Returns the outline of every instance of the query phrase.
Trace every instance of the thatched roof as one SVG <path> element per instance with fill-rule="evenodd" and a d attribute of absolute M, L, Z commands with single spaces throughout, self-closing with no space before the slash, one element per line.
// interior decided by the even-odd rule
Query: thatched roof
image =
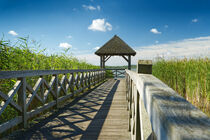
<path fill-rule="evenodd" d="M 136 52 L 121 39 L 116 35 L 112 38 L 99 49 L 95 52 L 95 54 L 100 56 L 101 55 L 134 55 L 132 56 L 136 55 Z"/>

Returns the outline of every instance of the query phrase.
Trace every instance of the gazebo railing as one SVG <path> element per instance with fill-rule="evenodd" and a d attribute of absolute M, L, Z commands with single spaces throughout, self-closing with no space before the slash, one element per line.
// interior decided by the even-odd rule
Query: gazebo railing
<path fill-rule="evenodd" d="M 123 68 L 106 68 L 107 77 L 108 76 L 115 78 L 125 78 L 125 69 Z"/>

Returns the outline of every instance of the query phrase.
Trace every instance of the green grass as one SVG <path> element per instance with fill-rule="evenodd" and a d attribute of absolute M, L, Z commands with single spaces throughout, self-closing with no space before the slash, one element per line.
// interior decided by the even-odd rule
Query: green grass
<path fill-rule="evenodd" d="M 84 61 L 81 61 L 74 57 L 68 52 L 72 50 L 64 50 L 63 53 L 57 54 L 46 55 L 45 50 L 46 49 L 40 50 L 40 44 L 33 40 L 31 40 L 27 37 L 25 38 L 17 38 L 17 42 L 13 43 L 9 40 L 5 40 L 4 38 L 0 39 L 0 71 L 23 70 L 51 70 L 72 69 L 95 69 L 100 67 L 89 64 Z M 9 120 L 13 118 L 18 115 L 18 112 L 13 109 L 10 105 L 8 105 L 4 112 L 0 116 L 0 124 Z M 6 94 L 14 85 L 17 79 L 0 79 L 0 91 Z M 27 81 L 30 85 L 34 85 L 38 78 L 39 77 L 31 77 L 26 79 Z M 45 76 L 44 78 L 49 81 L 50 77 Z M 15 96 L 13 100 L 16 101 L 17 97 Z M 2 100 L 0 97 L 0 104 Z M 62 48 L 57 48 L 60 49 Z"/>
<path fill-rule="evenodd" d="M 176 91 L 182 96 L 204 112 L 209 116 L 210 116 L 210 59 L 208 58 L 201 58 L 199 59 L 189 59 L 175 60 L 177 59 L 165 61 L 167 60 L 163 60 L 156 62 L 153 66 L 153 75 L 155 76 L 164 82 Z"/>

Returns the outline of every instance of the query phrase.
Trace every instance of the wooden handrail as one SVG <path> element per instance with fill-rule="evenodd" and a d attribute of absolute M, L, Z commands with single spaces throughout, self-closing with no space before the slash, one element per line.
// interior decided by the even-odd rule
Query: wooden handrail
<path fill-rule="evenodd" d="M 125 68 L 105 68 L 105 70 L 125 70 Z"/>
<path fill-rule="evenodd" d="M 17 111 L 19 115 L 12 119 L 0 125 L 0 133 L 1 133 L 21 123 L 24 128 L 28 127 L 27 126 L 27 121 L 31 118 L 49 108 L 54 106 L 58 107 L 59 103 L 73 96 L 78 93 L 82 92 L 87 89 L 89 89 L 94 86 L 105 80 L 105 69 L 88 69 L 90 70 L 84 69 L 86 70 L 42 70 L 10 71 L 0 71 L 0 79 L 17 79 L 16 83 L 10 91 L 6 94 L 0 91 L 0 117 L 8 105 L 12 107 Z M 34 86 L 35 87 L 31 87 L 31 83 L 28 83 L 27 80 L 28 77 L 35 77 L 39 76 L 39 77 Z M 35 98 L 42 106 L 36 106 L 37 105 L 32 103 Z M 51 80 L 47 81 L 43 76 L 50 75 Z M 50 94 L 52 95 L 52 100 L 48 101 L 47 100 Z M 17 102 L 12 99 L 17 94 Z M 31 106 L 35 106 L 34 108 L 29 107 Z"/>
<path fill-rule="evenodd" d="M 74 70 L 31 70 L 15 71 L 0 71 L 0 79 L 8 79 L 12 78 L 25 77 L 40 76 L 49 75 L 61 74 L 70 73 L 83 72 L 87 72 L 91 71 L 93 72 L 97 71 L 101 71 L 105 69 L 76 69 Z"/>
<path fill-rule="evenodd" d="M 139 74 L 130 70 L 126 70 L 126 95 L 128 103 L 129 117 L 129 129 L 131 133 L 132 140 L 148 139 L 152 139 L 165 140 L 182 140 L 195 139 L 201 140 L 210 138 L 210 119 L 203 112 L 198 109 L 161 81 L 152 75 L 150 74 Z M 152 128 L 151 135 L 146 135 L 149 137 L 145 137 L 145 130 L 143 130 L 145 122 L 142 113 L 143 108 L 149 118 L 149 122 Z"/>

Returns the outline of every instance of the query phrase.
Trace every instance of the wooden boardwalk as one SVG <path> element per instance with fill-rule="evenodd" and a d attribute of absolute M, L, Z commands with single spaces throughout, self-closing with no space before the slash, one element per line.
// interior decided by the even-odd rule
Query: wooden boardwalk
<path fill-rule="evenodd" d="M 21 133 L 14 137 L 14 139 L 79 139 L 84 140 L 107 139 L 113 140 L 115 139 L 126 140 L 130 140 L 130 134 L 128 130 L 128 114 L 126 104 L 125 81 L 124 79 L 118 80 L 111 79 L 106 82 L 95 89 L 79 100 L 69 104 L 38 124 L 32 127 L 25 132 Z"/>

